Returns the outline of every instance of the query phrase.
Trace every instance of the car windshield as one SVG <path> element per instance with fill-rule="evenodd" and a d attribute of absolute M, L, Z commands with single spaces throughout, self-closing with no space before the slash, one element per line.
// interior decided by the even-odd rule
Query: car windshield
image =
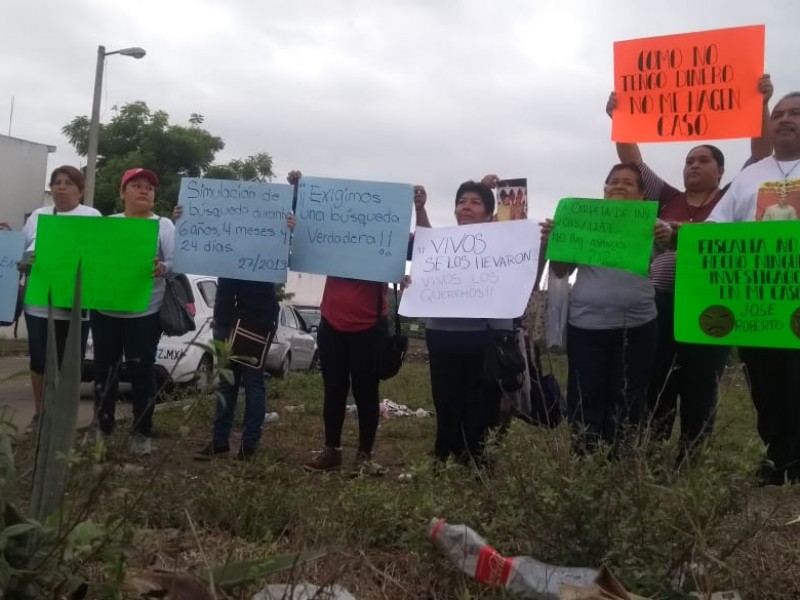
<path fill-rule="evenodd" d="M 320 321 L 320 313 L 319 309 L 310 308 L 308 309 L 296 309 L 300 316 L 301 316 L 307 327 L 318 326 Z"/>

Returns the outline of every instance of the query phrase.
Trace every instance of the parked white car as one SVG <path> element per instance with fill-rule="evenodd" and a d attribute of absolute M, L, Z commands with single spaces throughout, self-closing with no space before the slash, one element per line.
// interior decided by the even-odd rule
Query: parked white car
<path fill-rule="evenodd" d="M 212 376 L 215 358 L 202 348 L 191 344 L 195 342 L 211 345 L 214 339 L 211 325 L 218 278 L 212 276 L 188 275 L 195 299 L 195 321 L 197 329 L 182 336 L 174 337 L 162 336 L 157 349 L 156 360 L 156 376 L 159 389 L 164 384 L 193 384 L 198 392 L 205 393 L 213 387 Z M 315 338 L 308 332 L 304 322 L 288 304 L 281 304 L 278 328 L 266 360 L 266 371 L 282 378 L 292 370 L 312 370 L 317 368 L 318 356 Z M 93 345 L 90 333 L 87 345 L 83 381 L 91 381 L 93 366 Z M 120 379 L 127 380 L 124 368 Z"/>

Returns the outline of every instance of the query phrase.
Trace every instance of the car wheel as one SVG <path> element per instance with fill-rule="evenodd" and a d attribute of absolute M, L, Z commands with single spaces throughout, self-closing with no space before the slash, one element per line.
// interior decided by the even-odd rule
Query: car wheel
<path fill-rule="evenodd" d="M 318 351 L 315 351 L 309 366 L 309 371 L 318 371 L 320 367 L 319 359 L 319 355 Z"/>
<path fill-rule="evenodd" d="M 209 394 L 214 389 L 213 370 L 214 368 L 212 356 L 208 354 L 203 354 L 196 370 L 195 376 L 193 381 L 195 393 L 202 395 Z"/>
<path fill-rule="evenodd" d="M 291 353 L 287 352 L 276 374 L 277 378 L 285 378 L 288 376 L 291 369 Z"/>

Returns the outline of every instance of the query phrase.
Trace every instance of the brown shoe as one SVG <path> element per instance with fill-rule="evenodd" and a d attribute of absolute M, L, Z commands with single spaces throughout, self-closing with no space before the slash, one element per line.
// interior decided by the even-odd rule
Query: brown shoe
<path fill-rule="evenodd" d="M 314 458 L 304 464 L 304 468 L 311 471 L 325 471 L 336 470 L 340 468 L 342 463 L 342 453 L 341 448 L 326 447 L 322 451 L 318 452 Z"/>
<path fill-rule="evenodd" d="M 383 476 L 386 470 L 380 465 L 372 460 L 371 452 L 358 451 L 356 455 L 351 476 L 355 477 L 366 476 Z"/>

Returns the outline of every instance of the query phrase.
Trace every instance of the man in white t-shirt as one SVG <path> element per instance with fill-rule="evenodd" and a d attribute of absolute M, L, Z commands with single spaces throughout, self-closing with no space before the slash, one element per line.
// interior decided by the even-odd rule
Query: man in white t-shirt
<path fill-rule="evenodd" d="M 752 399 L 758 414 L 758 431 L 767 448 L 767 460 L 758 473 L 763 484 L 800 483 L 800 350 L 761 348 L 739 348 L 740 356 L 745 366 Z M 774 156 L 763 159 L 742 171 L 734 180 L 726 193 L 709 216 L 708 221 L 723 222 L 774 220 L 775 210 L 769 210 L 776 204 L 787 208 L 777 212 L 789 216 L 791 207 L 796 217 L 800 204 L 800 92 L 793 92 L 783 97 L 774 108 L 770 120 L 770 129 L 774 150 Z"/>

